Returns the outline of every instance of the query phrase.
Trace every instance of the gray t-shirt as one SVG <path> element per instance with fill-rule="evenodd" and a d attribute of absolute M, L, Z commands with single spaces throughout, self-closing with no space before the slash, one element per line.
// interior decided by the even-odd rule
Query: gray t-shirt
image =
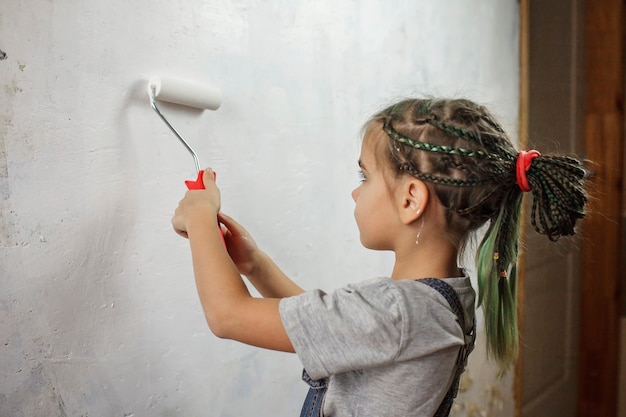
<path fill-rule="evenodd" d="M 357 416 L 362 417 L 432 416 L 440 405 L 452 380 L 460 345 L 465 343 L 463 333 L 449 304 L 435 289 L 412 280 L 395 281 L 388 278 L 378 278 L 347 286 L 329 294 L 316 289 L 280 301 L 281 318 L 295 350 L 309 375 L 314 379 L 329 378 L 329 386 L 323 406 L 323 415 L 329 417 Z M 445 279 L 456 291 L 465 311 L 465 332 L 470 331 L 475 313 L 475 294 L 468 277 Z"/>

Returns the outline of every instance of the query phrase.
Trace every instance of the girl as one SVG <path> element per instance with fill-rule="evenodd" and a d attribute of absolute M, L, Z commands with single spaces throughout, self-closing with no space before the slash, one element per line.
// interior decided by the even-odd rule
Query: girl
<path fill-rule="evenodd" d="M 412 99 L 399 102 L 375 115 L 366 123 L 359 163 L 363 182 L 352 193 L 361 243 L 368 249 L 393 251 L 396 259 L 389 277 L 366 280 L 328 294 L 318 290 L 305 292 L 285 275 L 267 255 L 259 249 L 247 231 L 220 210 L 220 197 L 210 168 L 204 173 L 205 191 L 188 191 L 171 220 L 176 231 L 190 241 L 197 287 L 208 324 L 215 335 L 266 348 L 297 353 L 304 366 L 303 379 L 311 386 L 301 416 L 419 416 L 448 415 L 459 377 L 473 344 L 475 294 L 469 278 L 457 264 L 470 234 L 485 224 L 489 225 L 477 252 L 478 304 L 483 306 L 488 353 L 505 371 L 517 356 L 517 337 L 515 291 L 520 209 L 523 192 L 533 192 L 532 225 L 551 240 L 574 233 L 575 220 L 583 218 L 586 197 L 583 186 L 585 172 L 579 161 L 568 157 L 516 151 L 501 127 L 485 108 L 466 100 Z M 240 276 L 245 275 L 264 297 L 252 298 Z M 222 246 L 217 218 L 221 222 L 227 250 Z"/>

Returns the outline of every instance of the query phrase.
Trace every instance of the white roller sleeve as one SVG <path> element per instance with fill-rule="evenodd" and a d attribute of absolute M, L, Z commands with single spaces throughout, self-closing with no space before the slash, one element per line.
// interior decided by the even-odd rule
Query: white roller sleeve
<path fill-rule="evenodd" d="M 202 84 L 170 78 L 154 77 L 149 80 L 148 85 L 148 93 L 151 94 L 154 87 L 154 97 L 159 100 L 202 109 L 216 110 L 220 107 L 222 99 L 222 95 L 219 89 Z"/>

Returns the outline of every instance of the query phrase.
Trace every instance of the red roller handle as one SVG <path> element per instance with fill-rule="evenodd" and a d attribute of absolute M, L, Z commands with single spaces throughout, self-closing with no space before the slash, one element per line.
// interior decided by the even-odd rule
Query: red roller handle
<path fill-rule="evenodd" d="M 190 180 L 186 180 L 185 183 L 188 189 L 191 190 L 200 190 L 205 189 L 205 187 L 203 181 L 204 170 L 200 170 L 198 173 L 198 178 L 194 181 Z M 224 236 L 220 226 L 219 229 L 219 233 L 222 241 L 225 247 L 226 247 Z M 216 178 L 216 174 L 214 171 L 214 178 Z"/>
<path fill-rule="evenodd" d="M 200 190 L 205 189 L 205 187 L 203 181 L 204 170 L 200 170 L 198 173 L 198 177 L 195 181 L 191 180 L 186 180 L 185 183 L 188 189 L 191 190 Z M 216 174 L 214 172 L 214 178 Z"/>

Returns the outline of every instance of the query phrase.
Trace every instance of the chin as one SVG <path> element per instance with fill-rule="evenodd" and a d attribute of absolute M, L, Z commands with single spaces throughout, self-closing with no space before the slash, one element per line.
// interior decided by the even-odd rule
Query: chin
<path fill-rule="evenodd" d="M 361 245 L 365 248 L 368 249 L 372 249 L 372 248 L 368 241 L 363 239 L 363 237 L 361 237 L 360 240 Z"/>
<path fill-rule="evenodd" d="M 389 250 L 391 249 L 379 242 L 374 242 L 365 240 L 362 238 L 360 239 L 362 246 L 366 248 L 367 249 L 380 251 L 383 250 Z"/>

